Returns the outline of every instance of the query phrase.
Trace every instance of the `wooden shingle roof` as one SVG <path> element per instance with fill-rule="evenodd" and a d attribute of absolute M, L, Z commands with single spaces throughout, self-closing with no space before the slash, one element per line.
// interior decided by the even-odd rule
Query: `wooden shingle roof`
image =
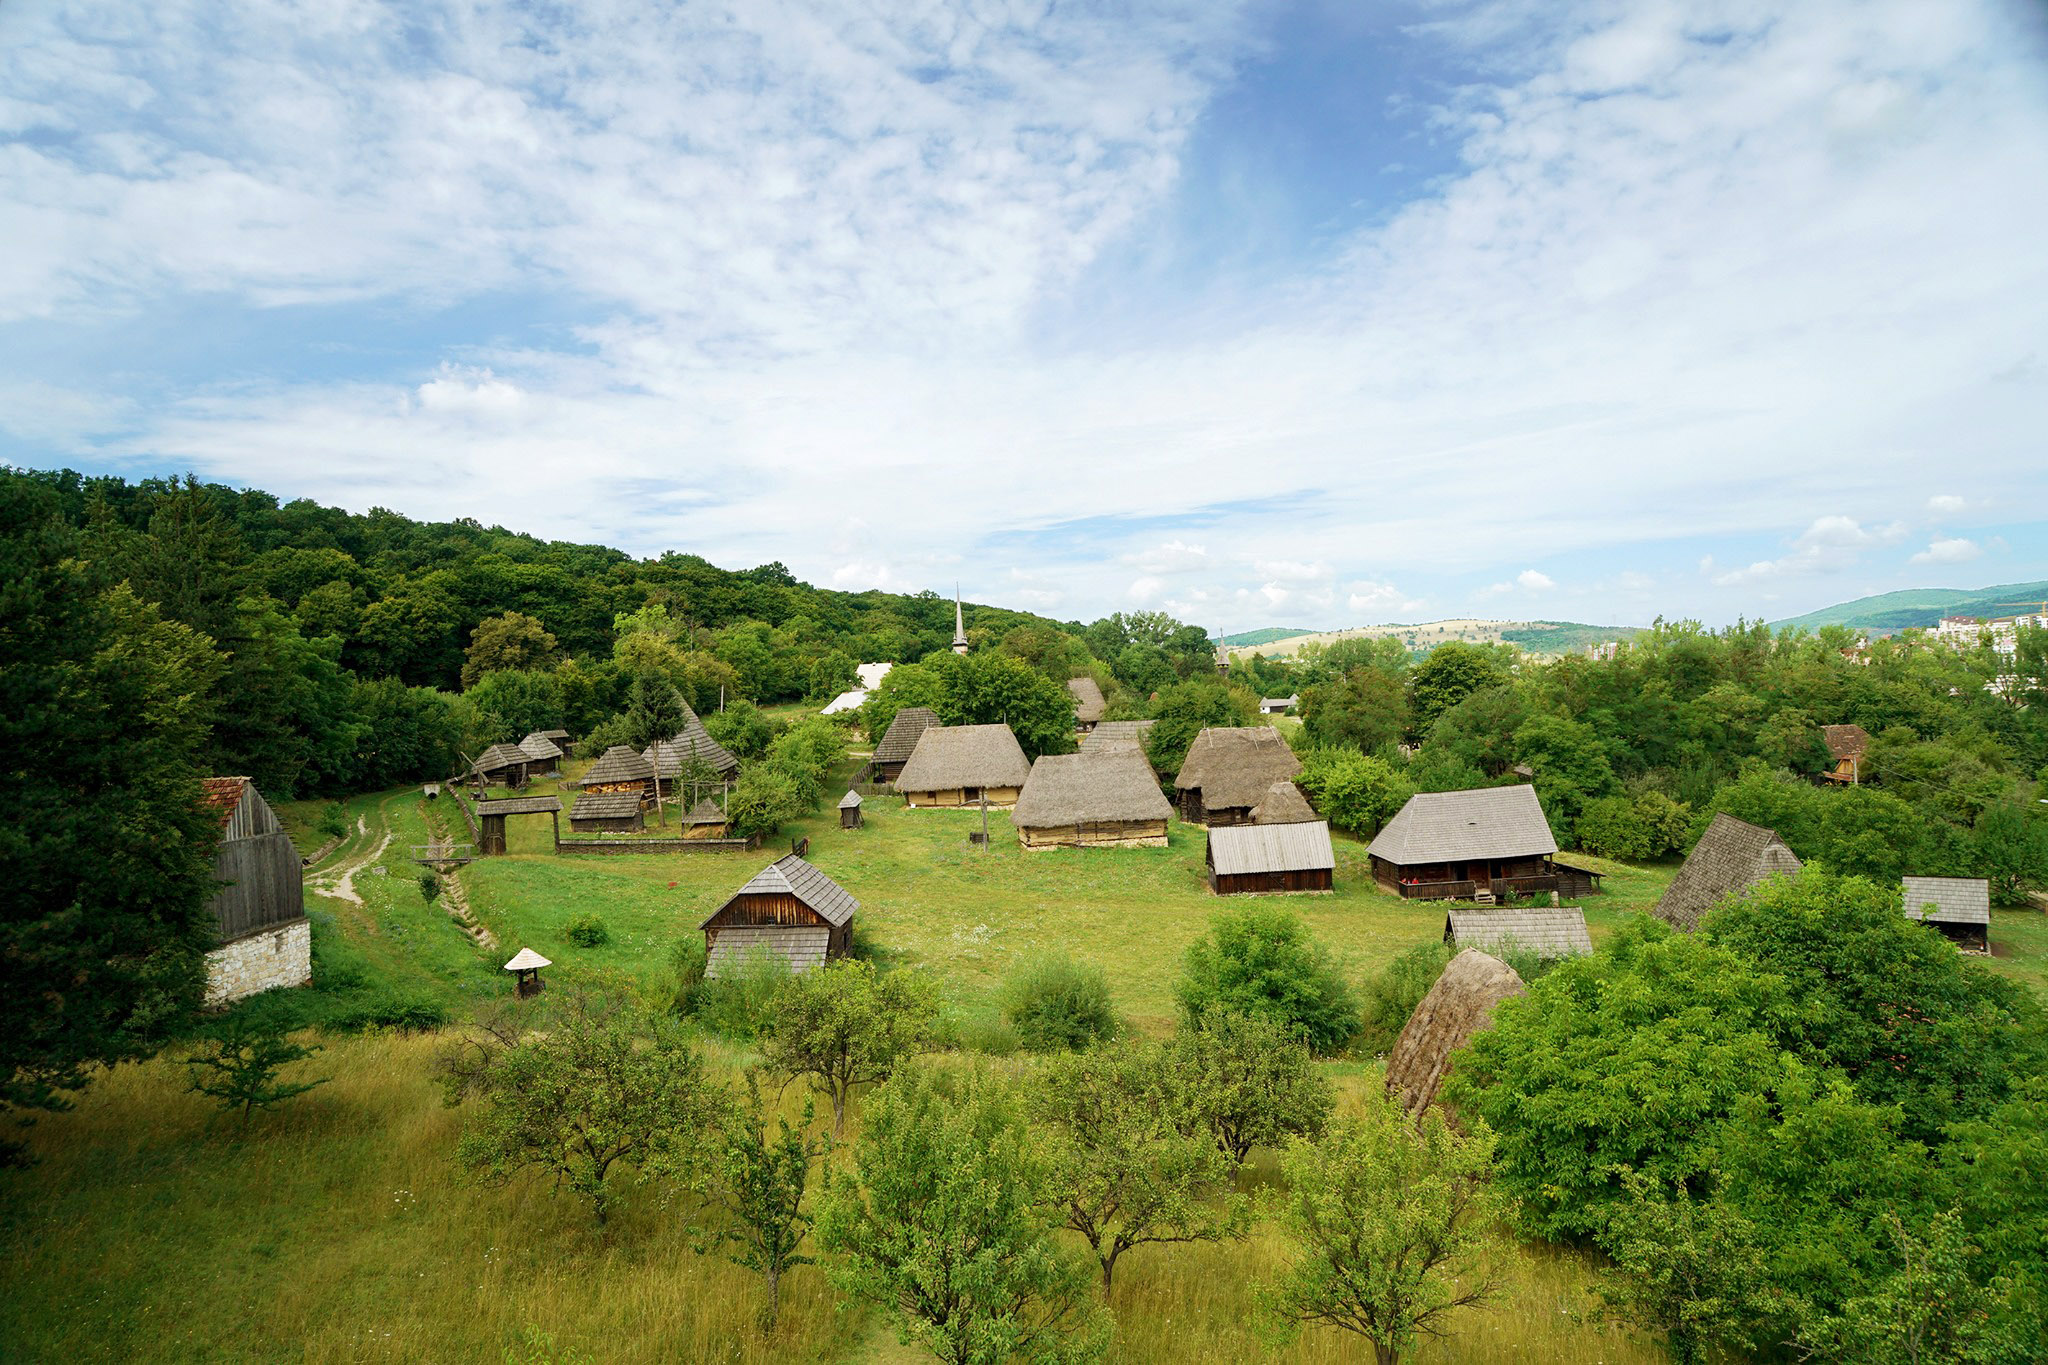
<path fill-rule="evenodd" d="M 1903 877 L 1904 908 L 1907 918 L 1933 923 L 1989 925 L 1991 921 L 1987 880 L 1979 878 L 1926 877 Z"/>
<path fill-rule="evenodd" d="M 519 747 L 509 743 L 498 743 L 490 746 L 475 762 L 472 771 L 478 774 L 487 774 L 530 762 L 530 757 Z"/>
<path fill-rule="evenodd" d="M 536 731 L 529 734 L 520 741 L 518 748 L 530 759 L 536 761 L 547 761 L 561 758 L 563 754 L 559 746 L 543 732 Z"/>
<path fill-rule="evenodd" d="M 1220 876 L 1334 869 L 1334 854 L 1326 821 L 1267 825 L 1238 825 L 1211 828 L 1208 833 L 1209 862 Z"/>
<path fill-rule="evenodd" d="M 822 871 L 795 855 L 789 855 L 764 868 L 699 925 L 705 928 L 740 897 L 755 894 L 791 895 L 835 927 L 844 926 L 858 909 L 858 902 Z"/>
<path fill-rule="evenodd" d="M 858 790 L 849 789 L 838 803 L 838 809 L 843 810 L 862 807 L 863 799 Z"/>
<path fill-rule="evenodd" d="M 1156 723 L 1152 720 L 1126 720 L 1122 721 L 1102 721 L 1087 735 L 1081 739 L 1080 752 L 1089 753 L 1120 747 L 1141 749 L 1151 728 Z"/>
<path fill-rule="evenodd" d="M 1726 897 L 1740 893 L 1773 874 L 1797 874 L 1802 864 L 1774 830 L 1756 826 L 1724 813 L 1718 812 L 1654 908 L 1654 914 L 1686 933 L 1696 929 L 1702 915 Z"/>
<path fill-rule="evenodd" d="M 1497 955 L 1516 946 L 1546 959 L 1591 953 L 1592 945 L 1581 907 L 1575 907 L 1496 910 L 1448 910 L 1444 938 L 1456 950 L 1475 948 Z"/>
<path fill-rule="evenodd" d="M 681 775 L 686 755 L 693 754 L 721 776 L 737 771 L 739 760 L 709 735 L 696 713 L 686 705 L 684 709 L 685 723 L 683 729 L 671 739 L 648 747 L 641 755 L 657 766 L 656 770 L 664 781 Z"/>
<path fill-rule="evenodd" d="M 1092 724 L 1100 720 L 1106 707 L 1106 701 L 1094 677 L 1084 677 L 1071 678 L 1066 686 L 1076 700 L 1076 721 Z"/>
<path fill-rule="evenodd" d="M 1202 730 L 1192 743 L 1174 783 L 1178 790 L 1200 789 L 1204 809 L 1251 808 L 1266 796 L 1274 782 L 1295 777 L 1302 765 L 1278 730 L 1268 726 L 1213 727 Z"/>
<path fill-rule="evenodd" d="M 1864 728 L 1854 723 L 1822 726 L 1824 741 L 1832 756 L 1837 760 L 1861 759 L 1867 751 L 1871 738 Z"/>
<path fill-rule="evenodd" d="M 924 730 L 894 786 L 901 792 L 924 792 L 966 788 L 988 788 L 1023 787 L 1031 766 L 1009 726 L 1000 723 L 949 727 L 937 726 Z"/>
<path fill-rule="evenodd" d="M 585 787 L 638 782 L 642 784 L 654 776 L 653 766 L 649 760 L 625 745 L 613 745 L 582 775 L 581 782 Z"/>
<path fill-rule="evenodd" d="M 924 731 L 939 724 L 939 719 L 935 711 L 929 707 L 917 706 L 900 709 L 874 750 L 874 761 L 884 763 L 907 762 Z"/>
<path fill-rule="evenodd" d="M 638 790 L 602 792 L 582 792 L 577 795 L 570 811 L 571 820 L 584 819 L 610 819 L 629 818 L 638 813 L 641 807 L 642 795 Z"/>
<path fill-rule="evenodd" d="M 476 814 L 480 817 L 488 815 L 515 815 L 558 812 L 562 809 L 560 798 L 554 795 L 500 798 L 493 800 L 478 800 L 474 802 Z"/>
<path fill-rule="evenodd" d="M 686 815 L 681 817 L 679 823 L 686 826 L 724 825 L 730 821 L 728 815 L 710 796 L 702 798 Z"/>
<path fill-rule="evenodd" d="M 1032 765 L 1011 817 L 1017 828 L 1054 828 L 1086 823 L 1168 821 L 1172 809 L 1146 761 L 1132 748 L 1114 748 L 1095 752 L 1040 756 Z"/>
<path fill-rule="evenodd" d="M 1401 867 L 1480 859 L 1499 859 L 1554 855 L 1558 847 L 1532 785 L 1517 785 L 1415 795 L 1369 845 L 1368 853 Z"/>
<path fill-rule="evenodd" d="M 1319 818 L 1294 782 L 1289 780 L 1275 782 L 1252 810 L 1252 819 L 1255 824 L 1275 825 L 1311 822 Z"/>

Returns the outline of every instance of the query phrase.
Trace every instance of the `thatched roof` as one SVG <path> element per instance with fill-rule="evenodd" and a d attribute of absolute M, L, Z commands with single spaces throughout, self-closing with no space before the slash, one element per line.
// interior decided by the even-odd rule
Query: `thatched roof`
<path fill-rule="evenodd" d="M 1275 781 L 1251 812 L 1254 824 L 1275 825 L 1313 822 L 1320 819 L 1292 780 Z"/>
<path fill-rule="evenodd" d="M 1076 717 L 1078 722 L 1092 724 L 1100 720 L 1106 707 L 1106 701 L 1094 677 L 1077 677 L 1068 681 L 1067 688 L 1076 700 Z"/>
<path fill-rule="evenodd" d="M 1489 1027 L 1496 1007 L 1502 1000 L 1526 993 L 1527 987 L 1517 973 L 1503 962 L 1477 949 L 1468 949 L 1456 955 L 1410 1017 L 1388 1057 L 1385 1082 L 1388 1093 L 1411 1115 L 1417 1115 L 1434 1102 L 1457 1053 L 1474 1035 Z"/>
<path fill-rule="evenodd" d="M 1090 753 L 1117 748 L 1136 748 L 1142 750 L 1147 735 L 1155 722 L 1151 720 L 1121 721 L 1102 721 L 1088 734 L 1081 739 L 1080 752 Z"/>
<path fill-rule="evenodd" d="M 491 800 L 478 800 L 473 803 L 478 816 L 516 815 L 558 812 L 562 809 L 560 798 L 554 795 L 514 797 Z"/>
<path fill-rule="evenodd" d="M 577 795 L 570 810 L 571 822 L 580 819 L 611 819 L 630 818 L 641 810 L 642 793 L 635 791 L 614 791 L 610 792 L 582 792 Z"/>
<path fill-rule="evenodd" d="M 1371 843 L 1367 852 L 1400 867 L 1481 859 L 1501 859 L 1554 855 L 1558 848 L 1533 787 L 1520 785 L 1415 795 Z"/>
<path fill-rule="evenodd" d="M 935 726 L 924 730 L 894 786 L 901 792 L 924 792 L 966 788 L 1022 787 L 1029 775 L 1031 766 L 1009 726 L 1000 723 L 949 727 Z"/>
<path fill-rule="evenodd" d="M 1253 824 L 1210 828 L 1208 835 L 1208 860 L 1219 875 L 1241 875 L 1334 869 L 1334 857 L 1327 822 L 1317 822 L 1264 825 Z"/>
<path fill-rule="evenodd" d="M 1909 918 L 1931 923 L 1989 925 L 1991 920 L 1986 879 L 1906 876 L 1903 880 L 1905 914 Z"/>
<path fill-rule="evenodd" d="M 551 961 L 540 955 L 530 948 L 523 948 L 504 964 L 503 970 L 515 971 L 524 970 L 533 970 L 552 965 Z"/>
<path fill-rule="evenodd" d="M 517 746 L 506 742 L 491 745 L 475 762 L 472 771 L 477 774 L 487 774 L 530 762 L 532 758 Z"/>
<path fill-rule="evenodd" d="M 729 823 L 729 816 L 712 798 L 707 796 L 699 801 L 687 814 L 681 817 L 679 823 L 686 826 L 721 825 Z"/>
<path fill-rule="evenodd" d="M 1867 751 L 1871 738 L 1865 728 L 1855 724 L 1837 724 L 1822 727 L 1824 741 L 1832 756 L 1839 761 L 1847 759 L 1861 759 Z"/>
<path fill-rule="evenodd" d="M 519 748 L 529 759 L 536 761 L 547 761 L 556 760 L 564 756 L 561 748 L 543 732 L 536 731 L 529 734 L 520 741 Z"/>
<path fill-rule="evenodd" d="M 1773 874 L 1797 874 L 1802 864 L 1774 831 L 1750 824 L 1725 813 L 1717 813 L 1654 908 L 1654 914 L 1686 933 L 1696 929 L 1702 915 L 1725 898 L 1742 892 Z"/>
<path fill-rule="evenodd" d="M 1056 828 L 1088 823 L 1167 821 L 1172 811 L 1150 768 L 1134 749 L 1123 748 L 1086 753 L 1041 756 L 1033 763 L 1011 817 L 1017 828 Z"/>
<path fill-rule="evenodd" d="M 1592 952 L 1592 945 L 1581 907 L 1575 907 L 1498 910 L 1449 910 L 1445 921 L 1445 941 L 1458 949 L 1474 948 L 1497 953 L 1518 947 L 1547 960 Z"/>
<path fill-rule="evenodd" d="M 1203 806 L 1208 809 L 1251 808 L 1267 795 L 1274 782 L 1294 777 L 1301 769 L 1301 763 L 1278 730 L 1269 726 L 1213 727 L 1202 730 L 1192 744 L 1175 780 L 1177 790 L 1201 789 Z"/>
<path fill-rule="evenodd" d="M 882 763 L 895 763 L 906 762 L 914 751 L 924 731 L 940 724 L 936 712 L 929 707 L 917 706 L 900 709 L 874 750 L 874 761 Z"/>
<path fill-rule="evenodd" d="M 624 745 L 613 745 L 582 775 L 581 782 L 585 787 L 636 782 L 643 783 L 654 776 L 653 765 L 648 759 Z"/>
<path fill-rule="evenodd" d="M 852 918 L 858 907 L 857 901 L 823 872 L 796 855 L 788 855 L 766 867 L 702 922 L 700 928 L 708 926 L 717 916 L 742 896 L 757 894 L 791 895 L 835 927 L 843 926 Z"/>

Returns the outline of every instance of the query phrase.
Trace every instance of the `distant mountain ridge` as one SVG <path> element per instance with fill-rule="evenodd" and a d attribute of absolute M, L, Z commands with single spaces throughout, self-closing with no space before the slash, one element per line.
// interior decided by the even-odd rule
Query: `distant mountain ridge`
<path fill-rule="evenodd" d="M 1224 636 L 1219 640 L 1222 645 L 1233 647 L 1253 647 L 1271 643 L 1275 641 L 1313 634 L 1313 630 L 1309 628 L 1290 628 L 1268 627 Z"/>
<path fill-rule="evenodd" d="M 1556 657 L 1602 643 L 1628 639 L 1644 628 L 1542 620 L 1494 620 L 1462 618 L 1419 623 L 1391 623 L 1320 632 L 1290 632 L 1280 628 L 1265 628 L 1225 637 L 1223 643 L 1237 653 L 1256 651 L 1274 656 L 1292 655 L 1309 643 L 1327 644 L 1343 639 L 1392 637 L 1399 639 L 1413 651 L 1422 652 L 1452 640 L 1474 643 L 1510 642 L 1533 656 Z"/>
<path fill-rule="evenodd" d="M 1841 625 L 1883 634 L 1914 628 L 1933 628 L 1944 615 L 1987 617 L 2010 616 L 2041 609 L 2041 603 L 2048 600 L 2048 581 L 1989 586 L 1975 590 L 1930 588 L 1901 590 L 1857 599 L 1770 623 L 1774 629 L 1801 627 L 1814 631 L 1825 625 Z"/>

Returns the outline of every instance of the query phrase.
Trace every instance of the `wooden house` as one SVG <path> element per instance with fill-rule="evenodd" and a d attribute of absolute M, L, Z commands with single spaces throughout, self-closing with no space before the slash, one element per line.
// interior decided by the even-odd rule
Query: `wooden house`
<path fill-rule="evenodd" d="M 534 773 L 549 773 L 558 771 L 563 754 L 561 747 L 544 733 L 535 731 L 522 738 L 518 746 L 529 760 L 529 772 Z"/>
<path fill-rule="evenodd" d="M 1133 749 L 1143 755 L 1145 743 L 1151 729 L 1156 722 L 1152 720 L 1100 721 L 1082 737 L 1079 747 L 1080 752 L 1093 753 L 1113 748 Z"/>
<path fill-rule="evenodd" d="M 1096 752 L 1041 756 L 1033 763 L 1011 816 L 1024 848 L 1132 846 L 1166 846 L 1171 808 L 1147 762 L 1132 748 L 1115 748 Z"/>
<path fill-rule="evenodd" d="M 1261 698 L 1259 707 L 1261 714 L 1271 716 L 1284 714 L 1298 706 L 1299 702 L 1298 693 L 1282 697 Z"/>
<path fill-rule="evenodd" d="M 766 867 L 700 924 L 706 938 L 706 977 L 716 978 L 751 951 L 762 948 L 781 956 L 792 971 L 805 971 L 846 953 L 850 945 L 853 919 L 858 907 L 854 898 L 820 870 L 793 854 Z"/>
<path fill-rule="evenodd" d="M 1796 875 L 1802 863 L 1774 831 L 1718 812 L 1663 894 L 1652 912 L 1683 932 L 1695 931 L 1703 914 L 1728 897 L 1738 895 L 1772 875 Z"/>
<path fill-rule="evenodd" d="M 520 746 L 508 743 L 491 744 L 474 762 L 468 776 L 480 785 L 524 786 L 529 778 L 529 769 L 535 762 Z"/>
<path fill-rule="evenodd" d="M 202 779 L 202 803 L 219 820 L 219 840 L 214 853 L 214 878 L 223 884 L 211 901 L 219 945 L 207 954 L 206 1004 L 221 1006 L 269 989 L 307 984 L 311 978 L 310 927 L 304 908 L 301 862 L 292 841 L 252 781 L 244 776 Z"/>
<path fill-rule="evenodd" d="M 1991 922 L 1988 881 L 1977 878 L 1927 877 L 1903 877 L 1904 912 L 1908 918 L 1918 920 L 1936 929 L 1962 948 L 1978 952 L 1988 952 L 1988 930 Z"/>
<path fill-rule="evenodd" d="M 1092 677 L 1085 676 L 1070 679 L 1066 685 L 1075 700 L 1077 729 L 1084 734 L 1093 729 L 1102 719 L 1106 706 L 1106 701 L 1096 680 Z"/>
<path fill-rule="evenodd" d="M 731 824 L 727 814 L 712 797 L 706 796 L 678 820 L 682 837 L 693 839 L 719 839 L 727 837 Z"/>
<path fill-rule="evenodd" d="M 1306 823 L 1317 821 L 1319 817 L 1293 781 L 1283 780 L 1272 784 L 1267 793 L 1252 810 L 1252 823 L 1266 825 Z"/>
<path fill-rule="evenodd" d="M 1591 953 L 1592 945 L 1581 907 L 1505 909 L 1448 909 L 1442 940 L 1455 952 L 1475 948 L 1498 957 L 1517 949 L 1546 960 Z"/>
<path fill-rule="evenodd" d="M 985 799 L 990 806 L 1003 807 L 1014 805 L 1030 772 L 1030 764 L 1009 726 L 1000 723 L 949 727 L 937 726 L 925 729 L 894 784 L 912 808 L 976 806 Z"/>
<path fill-rule="evenodd" d="M 1253 808 L 1268 795 L 1274 782 L 1291 779 L 1300 772 L 1302 765 L 1278 730 L 1267 726 L 1209 728 L 1198 733 L 1174 781 L 1182 818 L 1191 823 L 1221 826 L 1251 823 Z"/>
<path fill-rule="evenodd" d="M 1861 784 L 1863 762 L 1870 743 L 1870 736 L 1862 726 L 1852 724 L 1822 726 L 1824 742 L 1831 756 L 1832 766 L 1821 775 L 1828 782 L 1850 785 Z"/>
<path fill-rule="evenodd" d="M 1334 854 L 1326 821 L 1263 825 L 1249 824 L 1209 827 L 1205 859 L 1210 890 L 1218 895 L 1296 892 L 1329 892 L 1334 890 Z"/>
<path fill-rule="evenodd" d="M 1556 891 L 1559 877 L 1552 859 L 1558 848 L 1532 785 L 1518 785 L 1415 795 L 1367 848 L 1376 882 L 1383 888 L 1405 898 L 1491 900 L 1502 896 Z"/>
<path fill-rule="evenodd" d="M 645 829 L 645 817 L 640 790 L 635 789 L 613 791 L 582 791 L 576 797 L 569 812 L 569 822 L 574 832 L 628 832 Z"/>
<path fill-rule="evenodd" d="M 507 846 L 505 819 L 510 816 L 549 813 L 554 827 L 555 840 L 559 843 L 559 817 L 562 807 L 558 796 L 524 796 L 474 802 L 479 825 L 478 854 L 485 856 L 506 854 Z"/>
<path fill-rule="evenodd" d="M 838 803 L 838 808 L 842 829 L 860 829 L 863 824 L 863 799 L 857 790 L 849 789 Z"/>
<path fill-rule="evenodd" d="M 892 782 L 899 776 L 925 730 L 939 725 L 937 713 L 928 707 L 916 706 L 899 710 L 875 748 L 871 764 L 874 780 L 881 782 Z"/>
<path fill-rule="evenodd" d="M 653 801 L 655 794 L 655 776 L 653 763 L 626 745 L 614 745 L 607 749 L 582 776 L 579 786 L 581 791 L 587 793 L 637 792 L 645 803 Z"/>

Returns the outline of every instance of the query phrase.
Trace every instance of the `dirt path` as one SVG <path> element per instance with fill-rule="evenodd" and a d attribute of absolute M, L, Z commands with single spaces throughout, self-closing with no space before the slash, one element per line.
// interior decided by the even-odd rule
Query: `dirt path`
<path fill-rule="evenodd" d="M 330 871 L 309 879 L 308 884 L 318 894 L 345 900 L 359 907 L 365 904 L 353 887 L 356 874 L 380 859 L 396 835 L 384 822 L 380 811 L 380 824 L 384 834 L 375 847 L 362 856 L 348 859 Z M 367 838 L 371 831 L 364 816 L 358 816 L 358 833 Z"/>

